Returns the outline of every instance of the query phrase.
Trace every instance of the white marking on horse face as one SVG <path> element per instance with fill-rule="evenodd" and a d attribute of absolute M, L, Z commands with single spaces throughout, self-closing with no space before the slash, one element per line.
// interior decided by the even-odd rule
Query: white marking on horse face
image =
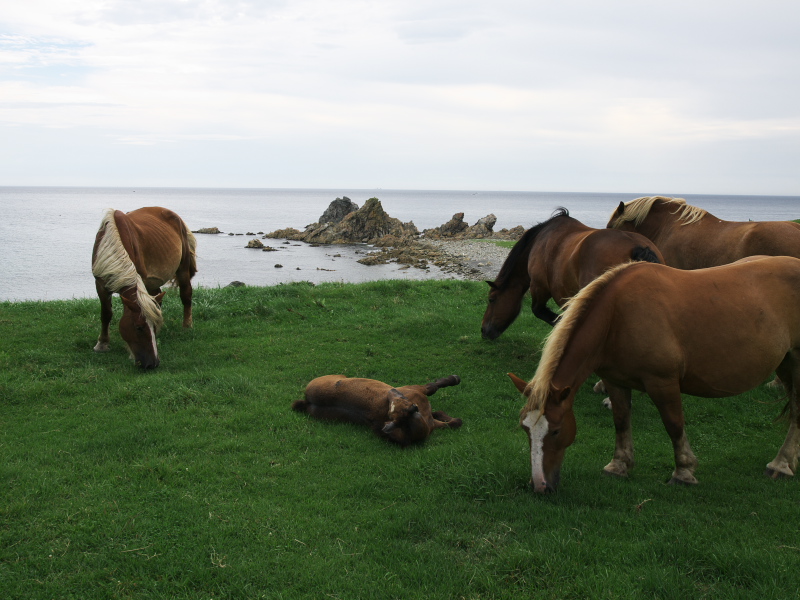
<path fill-rule="evenodd" d="M 157 348 L 156 335 L 153 324 L 149 321 L 147 321 L 151 337 L 153 349 L 153 353 L 156 360 L 158 360 L 158 352 Z"/>
<path fill-rule="evenodd" d="M 531 467 L 531 482 L 536 492 L 544 492 L 547 487 L 547 483 L 543 469 L 543 442 L 548 430 L 548 422 L 542 411 L 529 411 L 522 423 L 529 435 L 530 441 Z"/>

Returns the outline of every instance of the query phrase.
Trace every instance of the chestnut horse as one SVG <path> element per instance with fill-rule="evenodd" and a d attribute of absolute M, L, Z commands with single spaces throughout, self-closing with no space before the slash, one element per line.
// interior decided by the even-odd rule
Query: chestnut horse
<path fill-rule="evenodd" d="M 610 267 L 632 260 L 655 262 L 663 262 L 663 257 L 654 243 L 640 234 L 591 228 L 570 216 L 566 208 L 558 208 L 551 218 L 526 231 L 509 253 L 494 282 L 487 282 L 490 287 L 487 307 L 482 322 L 481 331 L 484 338 L 493 340 L 501 335 L 519 314 L 523 297 L 529 288 L 531 293 L 533 315 L 553 326 L 558 316 L 546 305 L 551 296 L 559 307 L 587 284 Z"/>
<path fill-rule="evenodd" d="M 748 256 L 759 255 L 800 257 L 800 224 L 787 221 L 735 222 L 721 220 L 701 208 L 686 204 L 685 199 L 653 196 L 639 198 L 625 203 L 621 202 L 612 214 L 607 227 L 619 230 L 640 233 L 653 241 L 663 253 L 665 264 L 682 269 L 695 269 L 727 264 Z"/>
<path fill-rule="evenodd" d="M 112 316 L 112 293 L 118 293 L 123 303 L 123 312 L 119 325 L 120 335 L 127 345 L 134 361 L 143 368 L 155 368 L 160 364 L 155 336 L 163 323 L 161 304 L 164 293 L 160 288 L 171 280 L 177 282 L 184 309 L 183 327 L 192 327 L 192 292 L 191 279 L 197 271 L 195 258 L 196 240 L 180 217 L 170 210 L 159 207 L 146 207 L 127 213 L 112 208 L 105 211 L 94 245 L 92 257 L 92 269 L 101 306 L 101 332 L 94 350 L 99 353 L 109 351 L 109 326 Z"/>
<path fill-rule="evenodd" d="M 577 430 L 572 407 L 577 389 L 593 371 L 600 374 L 611 397 L 617 444 L 612 461 L 604 468 L 605 473 L 625 477 L 634 464 L 630 416 L 632 388 L 646 392 L 656 405 L 673 445 L 676 466 L 670 483 L 697 484 L 694 474 L 697 462 L 685 435 L 681 393 L 710 398 L 736 396 L 757 386 L 776 370 L 787 387 L 790 424 L 786 439 L 774 460 L 767 465 L 767 474 L 774 478 L 796 474 L 800 428 L 800 260 L 790 257 L 753 257 L 724 266 L 688 271 L 655 264 L 629 263 L 613 268 L 583 289 L 567 306 L 563 317 L 547 340 L 535 377 L 528 384 L 512 376 L 517 388 L 528 398 L 519 421 L 530 440 L 532 487 L 539 493 L 556 487 L 566 448 L 573 442 Z"/>
<path fill-rule="evenodd" d="M 292 409 L 320 419 L 344 421 L 369 426 L 378 436 L 403 446 L 425 441 L 436 428 L 459 428 L 462 424 L 461 419 L 453 418 L 441 411 L 432 411 L 428 398 L 441 388 L 460 384 L 460 377 L 453 375 L 425 385 L 410 385 L 396 388 L 377 380 L 358 378 L 348 378 L 343 375 L 325 375 L 312 380 L 306 387 L 305 398 L 294 402 Z"/>

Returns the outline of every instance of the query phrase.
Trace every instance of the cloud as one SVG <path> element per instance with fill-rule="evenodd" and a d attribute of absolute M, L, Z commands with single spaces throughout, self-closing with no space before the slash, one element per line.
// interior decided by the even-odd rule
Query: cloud
<path fill-rule="evenodd" d="M 800 83 L 792 75 L 800 66 L 800 43 L 794 31 L 800 10 L 793 2 L 676 2 L 665 4 L 622 2 L 427 1 L 391 2 L 298 0 L 275 2 L 168 0 L 122 1 L 32 0 L 4 9 L 0 51 L 0 124 L 5 133 L 38 127 L 69 131 L 98 143 L 131 146 L 258 143 L 265 153 L 281 158 L 280 147 L 327 145 L 333 140 L 353 153 L 360 146 L 368 156 L 390 155 L 402 173 L 418 172 L 420 164 L 449 164 L 449 179 L 458 178 L 460 165 L 518 163 L 521 156 L 552 163 L 551 172 L 574 172 L 576 164 L 589 172 L 597 162 L 592 153 L 601 150 L 626 164 L 642 164 L 641 148 L 664 146 L 658 161 L 705 152 L 709 145 L 754 141 L 753 161 L 766 148 L 785 148 L 786 139 L 797 141 L 800 118 Z M 496 177 L 486 173 L 484 186 L 500 187 L 508 172 L 497 165 Z M 563 182 L 563 189 L 577 189 L 574 175 Z M 724 174 L 722 161 L 712 167 Z"/>

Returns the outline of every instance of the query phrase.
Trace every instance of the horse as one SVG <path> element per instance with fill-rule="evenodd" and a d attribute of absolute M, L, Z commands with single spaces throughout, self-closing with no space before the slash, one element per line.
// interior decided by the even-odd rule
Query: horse
<path fill-rule="evenodd" d="M 562 207 L 557 209 L 549 219 L 527 230 L 511 250 L 494 281 L 486 281 L 490 287 L 487 306 L 481 325 L 482 337 L 493 340 L 501 335 L 519 314 L 523 297 L 530 288 L 533 314 L 553 327 L 558 316 L 546 305 L 551 297 L 559 306 L 608 268 L 630 260 L 663 262 L 663 256 L 654 243 L 641 234 L 603 229 L 594 229 L 569 216 L 568 210 Z"/>
<path fill-rule="evenodd" d="M 617 441 L 612 461 L 603 469 L 606 474 L 625 477 L 634 466 L 630 416 L 632 389 L 644 391 L 654 402 L 673 445 L 675 464 L 670 483 L 697 484 L 694 472 L 698 462 L 685 435 L 681 393 L 710 398 L 734 396 L 756 387 L 775 370 L 785 384 L 789 397 L 785 410 L 791 419 L 787 436 L 775 459 L 767 465 L 766 474 L 774 478 L 793 476 L 797 471 L 800 430 L 800 260 L 790 257 L 753 257 L 724 266 L 687 271 L 657 264 L 627 263 L 609 270 L 579 292 L 567 305 L 564 316 L 548 337 L 534 378 L 528 383 L 509 373 L 514 383 L 527 400 L 519 416 L 530 443 L 531 485 L 537 493 L 556 488 L 566 448 L 573 442 L 577 431 L 573 408 L 576 391 L 592 372 L 598 373 L 606 383 L 611 399 Z"/>
<path fill-rule="evenodd" d="M 192 292 L 191 279 L 196 273 L 196 239 L 180 217 L 169 209 L 158 207 L 146 207 L 127 213 L 113 209 L 105 210 L 95 241 L 92 254 L 92 270 L 101 307 L 101 332 L 93 351 L 104 352 L 110 350 L 109 325 L 112 318 L 112 295 L 118 292 L 123 304 L 123 313 L 119 323 L 120 334 L 136 364 L 145 369 L 158 367 L 159 361 L 156 336 L 163 323 L 161 305 L 164 294 L 160 287 L 174 280 L 180 289 L 180 297 L 184 308 L 183 327 L 192 327 Z"/>
<path fill-rule="evenodd" d="M 456 374 L 425 385 L 409 385 L 397 388 L 377 380 L 358 378 L 349 378 L 343 375 L 325 375 L 312 380 L 306 387 L 304 399 L 296 400 L 292 405 L 293 410 L 306 413 L 318 419 L 350 422 L 369 426 L 379 436 L 403 447 L 425 441 L 436 428 L 459 428 L 463 424 L 461 419 L 451 417 L 442 411 L 432 411 L 428 398 L 441 388 L 460 384 L 460 379 Z"/>
<path fill-rule="evenodd" d="M 800 257 L 800 224 L 789 221 L 733 222 L 721 220 L 701 208 L 687 204 L 684 199 L 659 196 L 637 198 L 626 203 L 621 202 L 611 215 L 606 227 L 618 230 L 640 233 L 653 241 L 660 249 L 667 265 L 682 269 L 696 269 L 728 264 L 747 256 L 760 255 Z"/>

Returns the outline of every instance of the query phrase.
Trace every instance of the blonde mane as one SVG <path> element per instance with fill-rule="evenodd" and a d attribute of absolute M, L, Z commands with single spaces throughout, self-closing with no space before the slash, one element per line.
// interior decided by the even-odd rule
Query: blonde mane
<path fill-rule="evenodd" d="M 703 218 L 707 213 L 704 209 L 687 204 L 684 198 L 674 198 L 659 196 L 652 196 L 650 197 L 641 197 L 625 203 L 625 209 L 623 214 L 614 219 L 616 212 L 612 213 L 612 220 L 611 227 L 616 228 L 625 222 L 633 222 L 635 227 L 639 227 L 648 215 L 654 203 L 658 201 L 675 205 L 675 210 L 671 213 L 678 215 L 677 219 L 681 225 L 688 225 L 696 222 Z"/>
<path fill-rule="evenodd" d="M 572 334 L 584 315 L 590 302 L 616 277 L 619 272 L 638 262 L 630 261 L 610 268 L 582 289 L 564 304 L 561 316 L 553 330 L 544 341 L 542 353 L 534 378 L 527 384 L 528 400 L 521 413 L 523 415 L 533 410 L 543 410 L 555 372 L 563 356 Z"/>
<path fill-rule="evenodd" d="M 163 315 L 160 307 L 153 297 L 148 292 L 141 277 L 137 272 L 134 264 L 122 243 L 114 217 L 115 209 L 109 208 L 104 213 L 99 230 L 104 232 L 96 252 L 92 266 L 92 272 L 95 277 L 102 279 L 107 289 L 117 293 L 131 287 L 136 287 L 136 299 L 144 317 L 154 328 L 158 333 L 163 323 Z"/>

